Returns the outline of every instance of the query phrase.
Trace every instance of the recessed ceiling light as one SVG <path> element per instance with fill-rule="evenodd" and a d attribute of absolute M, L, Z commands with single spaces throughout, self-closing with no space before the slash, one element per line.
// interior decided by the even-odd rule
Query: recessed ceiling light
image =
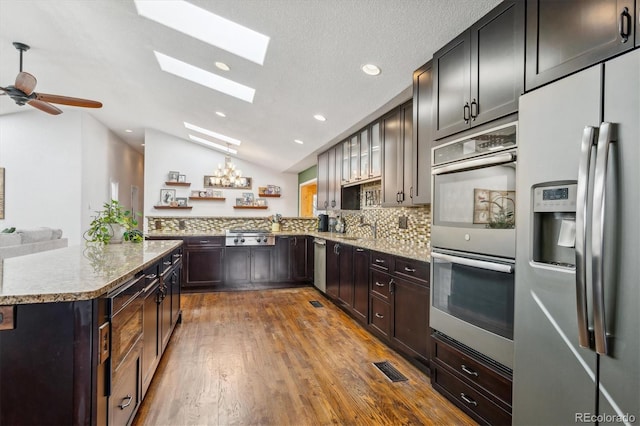
<path fill-rule="evenodd" d="M 127 133 L 131 133 L 134 131 L 130 129 L 125 129 L 125 132 Z"/>
<path fill-rule="evenodd" d="M 138 14 L 168 27 L 261 65 L 263 64 L 270 38 L 265 35 L 250 29 L 185 1 L 150 1 L 134 0 Z"/>
<path fill-rule="evenodd" d="M 221 62 L 215 62 L 215 66 L 220 69 L 224 71 L 228 71 L 230 70 L 229 66 L 225 63 Z"/>
<path fill-rule="evenodd" d="M 248 102 L 252 104 L 255 93 L 255 89 L 249 87 L 217 75 L 159 52 L 154 51 L 157 60 L 162 70 L 193 82 Z"/>
<path fill-rule="evenodd" d="M 219 116 L 224 118 L 225 116 L 226 118 L 226 114 L 222 112 L 218 111 L 214 113 Z"/>
<path fill-rule="evenodd" d="M 296 139 L 295 138 L 294 142 L 300 144 L 304 144 L 304 142 L 302 140 Z"/>
<path fill-rule="evenodd" d="M 375 76 L 380 74 L 381 72 L 380 68 L 377 66 L 373 64 L 366 64 L 362 66 L 362 68 L 363 72 L 369 75 Z"/>
<path fill-rule="evenodd" d="M 212 137 L 221 140 L 225 142 L 239 146 L 241 143 L 241 141 L 237 139 L 206 129 L 184 121 L 184 126 L 188 129 L 193 130 L 198 132 Z"/>
<path fill-rule="evenodd" d="M 145 145 L 145 143 L 143 143 L 140 145 L 144 147 Z"/>
<path fill-rule="evenodd" d="M 193 135 L 189 134 L 189 138 L 194 141 L 213 148 L 226 152 L 233 154 L 237 154 L 237 150 L 221 145 Z"/>
<path fill-rule="evenodd" d="M 314 115 L 314 118 L 319 121 L 323 121 L 322 122 L 326 121 L 326 119 L 323 115 L 319 114 L 315 114 L 317 115 Z"/>

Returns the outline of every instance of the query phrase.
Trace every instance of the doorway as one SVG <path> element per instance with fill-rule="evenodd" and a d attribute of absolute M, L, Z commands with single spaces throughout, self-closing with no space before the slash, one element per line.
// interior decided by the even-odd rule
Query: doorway
<path fill-rule="evenodd" d="M 299 217 L 313 217 L 317 216 L 316 208 L 317 186 L 317 179 L 313 179 L 302 183 L 299 186 Z"/>

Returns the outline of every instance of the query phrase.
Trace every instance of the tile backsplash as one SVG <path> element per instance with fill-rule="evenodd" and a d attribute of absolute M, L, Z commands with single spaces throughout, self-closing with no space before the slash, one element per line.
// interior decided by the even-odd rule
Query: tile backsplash
<path fill-rule="evenodd" d="M 149 232 L 184 232 L 191 233 L 195 232 L 212 233 L 223 233 L 228 229 L 255 229 L 269 231 L 271 230 L 271 223 L 267 217 L 160 217 L 149 216 L 146 218 Z M 290 232 L 305 232 L 317 230 L 317 218 L 283 218 L 281 224 L 281 231 Z"/>

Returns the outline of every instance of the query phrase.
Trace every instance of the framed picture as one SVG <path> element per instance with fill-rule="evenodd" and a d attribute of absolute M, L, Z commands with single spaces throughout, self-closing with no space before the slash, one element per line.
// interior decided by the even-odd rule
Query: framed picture
<path fill-rule="evenodd" d="M 254 194 L 245 192 L 246 193 L 242 193 L 242 196 L 245 201 L 245 205 L 252 205 L 254 201 Z"/>
<path fill-rule="evenodd" d="M 187 200 L 189 200 L 185 197 L 178 197 L 175 199 L 177 202 L 178 206 L 182 207 L 186 207 L 187 205 Z"/>
<path fill-rule="evenodd" d="M 223 177 L 219 177 L 210 175 L 205 175 L 203 184 L 205 188 L 209 188 L 234 189 L 252 189 L 252 177 L 242 177 L 238 179 L 232 184 L 227 178 Z"/>
<path fill-rule="evenodd" d="M 493 228 L 513 228 L 515 225 L 515 191 L 503 191 L 475 188 L 474 191 L 474 207 L 473 224 L 483 224 Z"/>
<path fill-rule="evenodd" d="M 200 197 L 200 191 L 198 190 L 191 190 L 190 196 L 193 197 Z"/>
<path fill-rule="evenodd" d="M 177 181 L 181 183 L 185 183 L 186 181 L 186 175 L 180 174 L 179 176 L 178 174 L 178 179 Z"/>
<path fill-rule="evenodd" d="M 236 206 L 245 206 L 247 205 L 244 198 L 236 198 Z"/>
<path fill-rule="evenodd" d="M 167 206 L 171 205 L 172 202 L 175 202 L 176 194 L 176 190 L 174 189 L 161 189 L 160 196 L 160 205 L 164 205 Z"/>
<path fill-rule="evenodd" d="M 180 175 L 178 171 L 170 171 L 168 174 L 168 181 L 171 182 L 178 182 L 179 177 Z"/>
<path fill-rule="evenodd" d="M 209 194 L 209 190 L 211 191 L 211 195 L 209 196 L 216 198 L 222 198 L 223 196 L 223 195 L 222 191 L 218 190 L 209 189 L 208 188 L 208 192 Z"/>
<path fill-rule="evenodd" d="M 266 198 L 257 198 L 255 201 L 255 205 L 258 206 L 265 206 L 267 205 L 267 201 Z"/>

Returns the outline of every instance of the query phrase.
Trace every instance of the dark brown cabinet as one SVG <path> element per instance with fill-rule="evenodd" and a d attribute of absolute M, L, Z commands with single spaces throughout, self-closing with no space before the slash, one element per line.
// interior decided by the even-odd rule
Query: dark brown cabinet
<path fill-rule="evenodd" d="M 354 314 L 363 324 L 367 324 L 368 320 L 369 296 L 369 272 L 370 254 L 369 250 L 357 247 L 353 248 L 353 297 L 352 310 Z"/>
<path fill-rule="evenodd" d="M 433 61 L 433 94 L 435 107 L 433 123 L 435 139 L 439 139 L 518 111 L 518 96 L 523 92 L 524 78 L 524 0 L 504 1 L 472 26 L 434 54 Z"/>
<path fill-rule="evenodd" d="M 342 160 L 342 145 L 339 144 L 324 152 L 318 155 L 318 183 L 317 208 L 320 210 L 338 210 L 341 208 Z"/>
<path fill-rule="evenodd" d="M 159 304 L 161 295 L 159 290 L 161 282 L 157 279 L 150 279 L 151 282 L 147 285 L 142 296 L 143 300 L 143 344 L 142 367 L 142 394 L 145 396 L 162 353 L 162 347 L 158 331 L 159 327 Z"/>
<path fill-rule="evenodd" d="M 186 290 L 214 288 L 222 283 L 224 278 L 224 237 L 189 237 L 184 240 L 185 244 L 184 255 L 184 281 L 182 288 Z"/>
<path fill-rule="evenodd" d="M 413 162 L 412 151 L 413 116 L 413 102 L 409 102 L 402 105 L 386 116 L 382 120 L 383 146 L 384 154 L 382 180 L 382 206 L 399 206 L 411 204 L 412 179 L 412 166 Z"/>
<path fill-rule="evenodd" d="M 431 204 L 431 150 L 433 142 L 432 122 L 433 110 L 433 80 L 432 65 L 431 61 L 413 73 L 413 115 L 412 162 L 412 182 L 411 200 L 414 205 Z"/>
<path fill-rule="evenodd" d="M 274 254 L 273 248 L 269 246 L 262 246 L 260 247 L 251 247 L 250 252 L 251 267 L 250 265 L 251 273 L 251 282 L 268 282 L 272 280 L 271 274 Z"/>
<path fill-rule="evenodd" d="M 225 253 L 225 267 L 226 273 L 225 280 L 225 284 L 235 284 L 265 282 L 273 281 L 272 272 L 274 269 L 274 262 L 275 252 L 273 246 L 257 246 L 255 247 L 227 247 Z"/>
<path fill-rule="evenodd" d="M 305 282 L 309 281 L 311 274 L 310 270 L 311 266 L 312 256 L 311 248 L 307 236 L 277 236 L 274 250 L 275 254 L 274 269 L 274 280 L 280 282 Z"/>
<path fill-rule="evenodd" d="M 528 91 L 634 48 L 634 36 L 637 44 L 637 27 L 640 21 L 634 18 L 635 5 L 633 0 L 586 0 L 578 1 L 534 0 L 527 2 L 526 85 Z"/>
<path fill-rule="evenodd" d="M 429 365 L 429 312 L 430 290 L 428 285 L 405 279 L 394 277 L 392 287 L 392 307 L 393 317 L 392 321 L 393 327 L 392 334 L 393 346 L 402 350 L 406 355 L 425 365 Z"/>
<path fill-rule="evenodd" d="M 325 210 L 329 208 L 329 151 L 326 151 L 318 155 L 317 164 L 317 191 L 316 206 L 318 210 Z"/>

